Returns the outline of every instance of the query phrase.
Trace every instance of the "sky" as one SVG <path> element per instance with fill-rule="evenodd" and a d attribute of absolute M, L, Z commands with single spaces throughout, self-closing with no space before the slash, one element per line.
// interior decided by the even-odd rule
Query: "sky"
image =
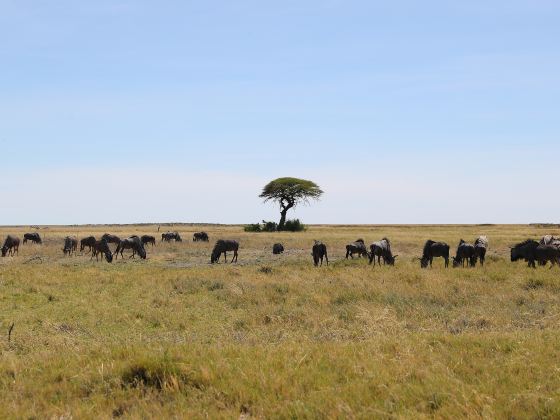
<path fill-rule="evenodd" d="M 264 184 L 277 177 L 290 176 L 314 180 L 325 192 L 321 201 L 298 207 L 289 217 L 298 217 L 305 223 L 513 223 L 560 222 L 558 185 L 560 150 L 560 2 L 549 0 L 394 0 L 175 1 L 101 0 L 90 2 L 63 0 L 0 0 L 0 152 L 3 177 L 0 186 L 0 225 L 165 222 L 248 223 L 278 219 L 278 206 L 263 203 L 258 196 Z"/>

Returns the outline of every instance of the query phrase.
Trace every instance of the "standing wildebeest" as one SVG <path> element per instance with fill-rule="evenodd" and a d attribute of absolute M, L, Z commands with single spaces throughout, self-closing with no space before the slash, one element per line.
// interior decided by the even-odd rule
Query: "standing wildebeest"
<path fill-rule="evenodd" d="M 146 252 L 143 244 L 141 240 L 138 236 L 135 235 L 120 241 L 114 254 L 116 259 L 119 253 L 123 259 L 123 251 L 126 249 L 131 249 L 133 252 L 130 258 L 134 258 L 136 253 L 140 254 L 141 259 L 146 259 Z"/>
<path fill-rule="evenodd" d="M 1 250 L 2 257 L 18 254 L 19 256 L 19 250 L 20 240 L 19 238 L 14 236 L 8 235 L 5 240 Z"/>
<path fill-rule="evenodd" d="M 353 259 L 353 254 L 358 254 L 360 258 L 362 257 L 366 257 L 367 255 L 367 251 L 364 240 L 363 239 L 359 239 L 354 242 L 347 245 L 346 246 L 346 258 L 347 260 L 349 256 Z"/>
<path fill-rule="evenodd" d="M 552 244 L 546 245 L 540 244 L 535 250 L 535 257 L 539 264 L 539 265 L 544 266 L 547 262 L 551 262 L 552 265 L 551 268 L 556 264 L 560 264 L 560 248 Z"/>
<path fill-rule="evenodd" d="M 106 233 L 106 234 L 103 235 L 101 239 L 105 239 L 105 240 L 108 244 L 111 243 L 119 245 L 121 239 L 118 236 Z"/>
<path fill-rule="evenodd" d="M 69 256 L 77 251 L 78 242 L 77 238 L 68 236 L 64 238 L 64 243 L 63 252 L 65 256 L 67 255 Z"/>
<path fill-rule="evenodd" d="M 535 262 L 536 258 L 536 249 L 539 245 L 539 243 L 533 240 L 529 239 L 525 241 L 514 246 L 511 250 L 511 261 L 514 262 L 523 259 L 527 262 L 529 267 L 536 268 Z"/>
<path fill-rule="evenodd" d="M 82 252 L 85 250 L 85 246 L 89 248 L 88 253 L 91 252 L 96 242 L 96 238 L 93 236 L 87 236 L 89 237 L 82 238 L 80 241 L 80 252 Z"/>
<path fill-rule="evenodd" d="M 481 266 L 484 266 L 486 253 L 487 253 L 488 247 L 489 242 L 487 237 L 485 236 L 479 236 L 481 237 L 477 238 L 474 244 L 475 250 L 475 254 L 474 263 L 476 266 L 476 263 L 479 259 L 480 261 Z"/>
<path fill-rule="evenodd" d="M 314 244 L 312 248 L 312 253 L 314 264 L 316 267 L 323 264 L 323 257 L 324 259 L 325 257 L 327 266 L 329 265 L 328 259 L 327 248 L 325 244 L 319 241 L 315 240 Z"/>
<path fill-rule="evenodd" d="M 239 243 L 234 240 L 218 240 L 215 245 L 211 255 L 211 263 L 218 263 L 221 255 L 223 252 L 225 261 L 227 264 L 227 251 L 233 251 L 234 255 L 230 263 L 237 262 L 238 256 Z"/>
<path fill-rule="evenodd" d="M 148 235 L 143 235 L 141 238 L 142 243 L 143 245 L 150 244 L 152 245 L 152 247 L 156 244 L 156 240 L 154 236 Z"/>
<path fill-rule="evenodd" d="M 97 261 L 99 261 L 99 256 L 104 255 L 107 262 L 111 263 L 113 260 L 113 256 L 109 247 L 108 243 L 106 239 L 102 239 L 95 242 L 92 248 L 92 254 L 90 260 L 95 256 Z M 101 258 L 101 262 L 102 260 L 104 258 Z"/>
<path fill-rule="evenodd" d="M 464 267 L 465 265 L 473 267 L 475 263 L 475 246 L 472 244 L 466 243 L 462 238 L 459 243 L 455 257 L 453 257 L 453 267 L 455 268 L 460 266 Z"/>
<path fill-rule="evenodd" d="M 42 240 L 39 234 L 37 233 L 25 233 L 24 235 L 23 244 L 26 244 L 28 240 L 29 241 L 36 244 L 42 244 Z"/>
<path fill-rule="evenodd" d="M 199 242 L 197 241 L 207 242 L 209 241 L 209 237 L 207 233 L 205 232 L 198 232 L 193 234 L 193 242 Z"/>
<path fill-rule="evenodd" d="M 177 242 L 182 242 L 182 239 L 178 232 L 167 232 L 162 234 L 162 241 L 169 242 L 173 240 L 174 240 Z"/>
<path fill-rule="evenodd" d="M 423 250 L 423 255 L 420 260 L 421 268 L 427 268 L 428 263 L 432 268 L 433 258 L 438 257 L 443 257 L 445 261 L 445 267 L 447 268 L 449 265 L 449 245 L 443 242 L 436 242 L 431 240 L 427 240 L 425 244 Z"/>
<path fill-rule="evenodd" d="M 383 258 L 384 264 L 394 265 L 396 259 L 398 255 L 393 256 L 392 253 L 390 240 L 387 238 L 383 238 L 382 240 L 374 243 L 370 245 L 369 261 L 370 265 L 373 261 L 373 265 L 375 266 L 375 257 L 377 257 L 377 261 L 380 266 L 380 259 Z"/>
<path fill-rule="evenodd" d="M 277 243 L 273 245 L 273 254 L 276 255 L 281 254 L 284 252 L 284 248 L 282 244 L 281 243 Z"/>

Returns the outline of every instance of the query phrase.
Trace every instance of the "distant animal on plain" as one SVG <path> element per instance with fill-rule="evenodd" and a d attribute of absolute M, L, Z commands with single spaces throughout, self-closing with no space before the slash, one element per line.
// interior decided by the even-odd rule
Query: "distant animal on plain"
<path fill-rule="evenodd" d="M 428 264 L 432 268 L 433 258 L 439 257 L 443 257 L 445 261 L 445 267 L 447 268 L 449 265 L 449 245 L 443 242 L 436 242 L 432 240 L 428 240 L 425 244 L 423 250 L 423 254 L 420 260 L 421 268 L 428 268 Z"/>
<path fill-rule="evenodd" d="M 84 251 L 87 246 L 88 248 L 88 253 L 91 252 L 96 242 L 96 238 L 93 236 L 87 236 L 89 237 L 82 238 L 80 241 L 80 252 Z"/>
<path fill-rule="evenodd" d="M 320 241 L 315 240 L 312 249 L 312 253 L 314 264 L 316 267 L 323 264 L 323 259 L 327 259 L 326 260 L 327 267 L 329 263 L 328 260 L 327 246 L 323 243 Z"/>
<path fill-rule="evenodd" d="M 156 245 L 156 239 L 154 236 L 148 235 L 144 235 L 141 237 L 141 241 L 143 245 L 150 244 L 152 245 L 152 247 Z"/>
<path fill-rule="evenodd" d="M 537 258 L 536 255 L 536 248 L 540 245 L 537 241 L 529 239 L 518 244 L 511 248 L 510 257 L 512 263 L 521 259 L 527 262 L 529 267 L 536 268 L 535 262 Z"/>
<path fill-rule="evenodd" d="M 207 233 L 205 232 L 197 232 L 193 234 L 193 242 L 199 242 L 197 241 L 207 242 L 209 241 L 209 237 Z"/>
<path fill-rule="evenodd" d="M 377 261 L 379 265 L 382 257 L 385 264 L 394 265 L 396 259 L 399 255 L 393 255 L 391 248 L 391 243 L 389 239 L 385 237 L 381 241 L 375 242 L 370 245 L 369 263 L 375 265 L 375 259 L 377 256 Z"/>
<path fill-rule="evenodd" d="M 239 243 L 234 240 L 218 240 L 215 245 L 213 250 L 211 254 L 211 264 L 218 263 L 222 253 L 224 256 L 224 262 L 228 263 L 227 262 L 227 251 L 233 251 L 234 255 L 230 263 L 237 262 L 238 257 Z"/>
<path fill-rule="evenodd" d="M 1 249 L 1 253 L 2 257 L 19 255 L 19 250 L 20 240 L 18 237 L 14 236 L 8 235 L 5 240 L 3 245 Z"/>
<path fill-rule="evenodd" d="M 170 242 L 173 240 L 176 242 L 182 242 L 182 239 L 179 233 L 177 232 L 167 232 L 162 234 L 162 241 L 169 242 Z"/>
<path fill-rule="evenodd" d="M 64 242 L 63 252 L 65 256 L 70 256 L 77 251 L 78 243 L 78 241 L 76 237 L 72 237 L 69 236 L 65 237 Z"/>
<path fill-rule="evenodd" d="M 465 265 L 472 268 L 475 264 L 475 245 L 467 243 L 462 239 L 461 239 L 458 246 L 455 257 L 453 257 L 453 268 L 460 267 L 460 266 L 465 267 Z"/>
<path fill-rule="evenodd" d="M 39 234 L 37 233 L 25 233 L 24 235 L 23 244 L 26 244 L 28 240 L 29 241 L 36 244 L 42 244 L 42 240 Z"/>
<path fill-rule="evenodd" d="M 90 260 L 95 256 L 98 262 L 101 255 L 101 261 L 103 260 L 103 256 L 105 256 L 106 261 L 110 263 L 113 261 L 113 255 L 109 247 L 108 243 L 106 239 L 101 239 L 100 241 L 96 241 L 92 248 L 92 254 Z"/>
<path fill-rule="evenodd" d="M 129 249 L 133 251 L 132 255 L 128 258 L 134 258 L 137 253 L 142 259 L 146 259 L 146 253 L 145 248 L 141 240 L 138 236 L 135 235 L 128 238 L 124 239 L 120 241 L 114 254 L 116 260 L 120 252 L 121 258 L 123 258 L 123 250 Z"/>
<path fill-rule="evenodd" d="M 484 266 L 486 254 L 488 250 L 488 248 L 489 242 L 487 237 L 485 236 L 481 236 L 476 239 L 474 244 L 475 250 L 475 255 L 474 264 L 476 265 L 476 261 L 480 261 L 481 266 Z"/>
<path fill-rule="evenodd" d="M 281 243 L 277 243 L 273 245 L 273 254 L 276 255 L 282 254 L 284 251 L 284 247 Z"/>
<path fill-rule="evenodd" d="M 364 240 L 362 239 L 361 239 L 356 240 L 356 241 L 346 245 L 346 260 L 349 257 L 353 259 L 354 258 L 354 254 L 358 254 L 359 258 L 363 257 L 367 257 L 367 251 Z"/>

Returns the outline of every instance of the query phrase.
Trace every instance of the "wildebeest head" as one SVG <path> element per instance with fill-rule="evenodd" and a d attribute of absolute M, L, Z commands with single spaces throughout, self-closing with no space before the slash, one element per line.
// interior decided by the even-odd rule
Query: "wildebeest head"
<path fill-rule="evenodd" d="M 393 255 L 395 256 L 390 255 L 385 257 L 385 262 L 389 265 L 394 266 L 396 258 L 399 256 L 397 255 Z"/>
<path fill-rule="evenodd" d="M 145 248 L 141 243 L 140 245 L 142 246 L 139 246 L 137 251 L 141 259 L 146 259 L 146 253 Z"/>
<path fill-rule="evenodd" d="M 456 268 L 462 265 L 463 264 L 463 260 L 460 258 L 452 257 L 453 261 L 453 267 Z"/>
<path fill-rule="evenodd" d="M 421 268 L 427 268 L 429 263 L 429 258 L 425 257 L 421 257 L 423 258 L 420 258 L 420 264 Z"/>
<path fill-rule="evenodd" d="M 5 257 L 8 250 L 8 247 L 7 246 L 3 246 L 1 249 L 2 258 L 3 257 Z"/>

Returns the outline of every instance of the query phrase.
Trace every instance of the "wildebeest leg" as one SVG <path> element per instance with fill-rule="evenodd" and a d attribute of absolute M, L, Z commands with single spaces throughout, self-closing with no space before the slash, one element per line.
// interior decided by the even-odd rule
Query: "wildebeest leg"
<path fill-rule="evenodd" d="M 237 250 L 234 250 L 234 255 L 231 261 L 232 264 L 234 261 L 237 262 L 237 257 L 238 253 Z"/>
<path fill-rule="evenodd" d="M 227 263 L 227 253 L 228 252 L 224 251 L 224 262 Z"/>

